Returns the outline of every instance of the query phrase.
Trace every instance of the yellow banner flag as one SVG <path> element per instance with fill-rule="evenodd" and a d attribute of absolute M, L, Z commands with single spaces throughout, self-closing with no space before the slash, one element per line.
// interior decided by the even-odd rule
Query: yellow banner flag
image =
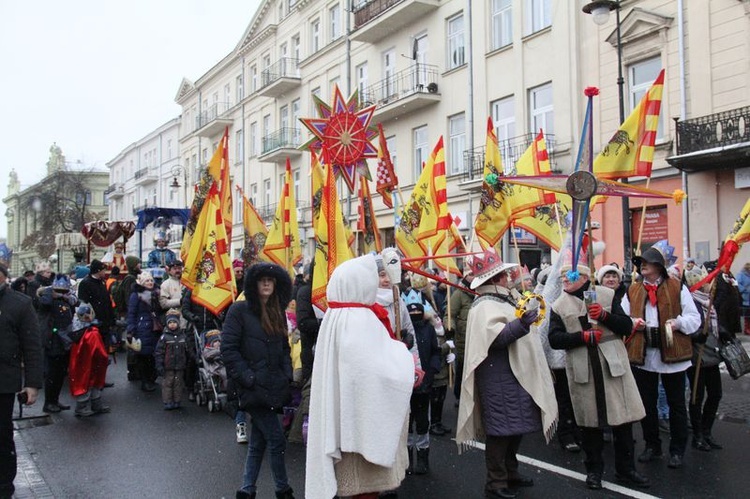
<path fill-rule="evenodd" d="M 626 119 L 595 159 L 593 165 L 593 173 L 600 178 L 612 179 L 639 176 L 651 177 L 651 173 L 654 151 L 654 146 L 658 130 L 658 124 L 663 90 L 664 70 L 662 69 L 652 85 L 643 97 L 638 105 Z"/>
<path fill-rule="evenodd" d="M 485 163 L 483 171 L 483 179 L 479 210 L 475 222 L 475 229 L 480 245 L 484 249 L 495 246 L 510 225 L 512 213 L 511 205 L 508 198 L 512 193 L 513 186 L 498 181 L 504 174 L 501 156 L 498 145 L 498 140 L 494 128 L 492 118 L 488 118 L 485 157 Z M 488 179 L 494 181 L 488 183 Z"/>
<path fill-rule="evenodd" d="M 460 236 L 452 221 L 447 209 L 445 173 L 445 153 L 441 136 L 424 167 L 407 204 L 403 207 L 395 236 L 398 247 L 406 257 L 416 257 L 449 253 L 461 243 Z M 458 274 L 457 266 L 452 258 L 434 259 L 435 264 L 442 269 Z"/>
<path fill-rule="evenodd" d="M 209 190 L 199 217 L 185 261 L 185 271 L 182 276 L 181 281 L 186 287 L 192 290 L 192 300 L 196 303 L 205 307 L 213 313 L 217 315 L 232 302 L 236 293 L 236 286 L 228 249 L 227 238 L 223 221 L 218 189 L 215 182 Z"/>
<path fill-rule="evenodd" d="M 543 132 L 541 130 L 517 162 L 514 170 L 509 175 L 518 175 L 535 176 L 552 174 L 546 143 Z M 512 190 L 512 195 L 509 200 L 514 218 L 520 214 L 532 213 L 536 207 L 555 203 L 556 199 L 555 193 L 520 185 L 513 185 Z"/>
<path fill-rule="evenodd" d="M 324 168 L 321 164 L 317 155 L 313 149 L 310 149 L 311 157 L 312 199 L 311 203 L 312 207 L 312 220 L 313 230 L 316 227 L 320 213 L 320 204 L 323 191 L 323 187 L 325 180 L 325 173 Z M 353 233 L 346 224 L 344 228 L 346 235 L 346 239 L 353 253 L 356 253 L 354 246 L 355 242 L 355 237 Z"/>
<path fill-rule="evenodd" d="M 726 241 L 734 241 L 739 246 L 750 240 L 750 198 L 749 198 L 741 211 L 739 218 L 735 222 L 731 231 Z"/>
<path fill-rule="evenodd" d="M 569 196 L 565 195 L 558 195 L 559 199 L 556 204 L 539 206 L 533 209 L 533 215 L 522 217 L 513 221 L 515 225 L 533 234 L 556 251 L 560 251 L 567 230 L 564 221 L 566 216 L 571 209 L 572 204 Z"/>
<path fill-rule="evenodd" d="M 187 254 L 191 245 L 192 238 L 196 228 L 198 220 L 209 191 L 214 183 L 221 184 L 221 176 L 222 166 L 227 156 L 228 132 L 228 126 L 225 130 L 224 135 L 212 157 L 207 168 L 201 172 L 201 176 L 197 184 L 195 193 L 191 207 L 188 222 L 184 232 L 180 252 L 180 258 L 184 263 L 187 258 Z"/>
<path fill-rule="evenodd" d="M 261 254 L 265 246 L 268 234 L 268 230 L 259 214 L 257 212 L 252 204 L 243 194 L 243 221 L 244 243 L 243 247 L 242 258 L 246 266 L 248 266 L 258 262 Z"/>
<path fill-rule="evenodd" d="M 262 254 L 270 261 L 286 268 L 293 280 L 295 273 L 294 267 L 302 258 L 301 244 L 299 237 L 298 218 L 291 172 L 291 163 L 287 158 L 285 179 L 280 199 L 273 222 L 269 231 L 265 246 Z"/>
<path fill-rule="evenodd" d="M 341 207 L 338 197 L 335 179 L 332 168 L 329 166 L 325 168 L 325 178 L 320 197 L 320 214 L 318 222 L 315 227 L 315 268 L 313 275 L 311 302 L 322 310 L 327 310 L 326 288 L 331 275 L 336 267 L 353 256 L 348 243 Z"/>

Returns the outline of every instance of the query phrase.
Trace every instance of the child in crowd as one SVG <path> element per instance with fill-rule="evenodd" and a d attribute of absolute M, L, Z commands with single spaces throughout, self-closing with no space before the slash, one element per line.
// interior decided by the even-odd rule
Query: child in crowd
<path fill-rule="evenodd" d="M 185 369 L 187 365 L 188 347 L 185 332 L 180 328 L 181 314 L 179 310 L 174 308 L 167 311 L 165 318 L 166 322 L 166 327 L 157 344 L 155 351 L 155 361 L 158 374 L 163 378 L 162 385 L 162 400 L 166 411 L 180 408 L 184 386 Z"/>
<path fill-rule="evenodd" d="M 217 328 L 204 333 L 204 340 L 203 357 L 205 361 L 205 368 L 208 374 L 220 378 L 220 391 L 227 391 L 227 380 L 226 369 L 221 357 L 221 333 Z"/>
<path fill-rule="evenodd" d="M 68 374 L 71 394 L 76 400 L 75 417 L 86 417 L 97 414 L 110 412 L 110 408 L 104 405 L 101 397 L 106 375 L 109 357 L 98 329 L 94 311 L 90 304 L 82 303 L 78 306 L 72 326 L 70 356 Z"/>

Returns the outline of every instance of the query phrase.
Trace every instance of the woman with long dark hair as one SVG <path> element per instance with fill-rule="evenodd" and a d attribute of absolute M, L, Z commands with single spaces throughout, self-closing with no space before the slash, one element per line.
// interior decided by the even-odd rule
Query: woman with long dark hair
<path fill-rule="evenodd" d="M 258 263 L 247 269 L 244 281 L 244 293 L 247 300 L 234 303 L 229 309 L 223 326 L 221 350 L 228 376 L 236 387 L 239 399 L 239 407 L 251 416 L 249 445 L 242 486 L 237 492 L 236 498 L 255 498 L 257 490 L 256 484 L 264 455 L 268 448 L 277 499 L 293 499 L 293 494 L 288 482 L 285 463 L 285 452 L 286 442 L 279 416 L 290 397 L 290 384 L 292 380 L 292 368 L 286 321 L 285 310 L 291 298 L 292 283 L 287 271 L 278 265 L 267 263 Z"/>

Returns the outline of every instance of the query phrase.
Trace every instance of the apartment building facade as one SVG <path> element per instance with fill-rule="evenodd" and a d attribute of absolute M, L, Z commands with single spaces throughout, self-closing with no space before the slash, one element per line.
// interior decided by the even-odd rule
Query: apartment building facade
<path fill-rule="evenodd" d="M 312 95 L 329 102 L 335 84 L 347 95 L 356 89 L 363 105 L 375 105 L 374 122 L 383 125 L 403 193 L 408 196 L 430 151 L 442 134 L 446 146 L 449 209 L 462 220 L 459 229 L 469 240 L 471 225 L 478 208 L 487 119 L 492 116 L 506 168 L 513 165 L 540 127 L 546 133 L 553 169 L 567 174 L 574 168 L 585 103 L 584 87 L 599 86 L 601 95 L 595 100 L 595 152 L 607 142 L 619 124 L 618 46 L 622 48 L 623 102 L 627 116 L 663 66 L 667 70 L 651 188 L 668 191 L 688 186 L 687 212 L 672 203 L 648 202 L 647 219 L 659 218 L 658 230 L 650 227 L 649 237 L 667 236 L 681 257 L 689 250 L 715 259 L 718 245 L 747 196 L 741 173 L 747 165 L 735 160 L 719 168 L 707 158 L 701 171 L 689 171 L 679 164 L 684 153 L 674 143 L 685 143 L 671 118 L 680 116 L 687 125 L 694 119 L 731 111 L 736 124 L 748 103 L 748 1 L 714 0 L 707 2 L 620 0 L 620 45 L 617 41 L 615 16 L 601 27 L 580 9 L 587 2 L 557 2 L 550 0 L 367 0 L 269 0 L 263 1 L 234 50 L 194 82 L 184 78 L 175 99 L 183 110 L 179 131 L 180 164 L 186 168 L 188 184 L 194 182 L 200 168 L 205 167 L 225 128 L 229 126 L 231 175 L 267 221 L 273 218 L 287 158 L 291 163 L 306 258 L 313 254 L 310 206 L 309 153 L 298 149 L 310 136 L 298 118 L 317 116 Z M 622 205 L 612 198 L 593 215 L 603 223 L 600 235 L 609 245 L 600 261 L 622 261 Z M 531 235 L 521 233 L 523 261 L 533 267 L 548 250 Z M 374 194 L 379 226 L 388 245 L 393 243 L 394 216 Z M 239 191 L 236 192 L 233 252 L 239 252 L 241 239 Z M 351 198 L 340 183 L 344 213 L 356 218 L 356 193 Z M 748 143 L 746 127 L 737 125 L 732 140 Z M 629 217 L 640 217 L 640 204 L 631 203 Z M 700 229 L 710 222 L 718 227 L 714 235 Z M 505 243 L 506 259 L 516 259 Z M 646 179 L 631 179 L 642 186 Z"/>

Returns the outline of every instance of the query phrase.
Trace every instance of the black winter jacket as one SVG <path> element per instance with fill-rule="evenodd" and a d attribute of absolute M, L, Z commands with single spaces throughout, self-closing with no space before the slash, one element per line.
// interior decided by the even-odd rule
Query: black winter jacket
<path fill-rule="evenodd" d="M 89 275 L 84 278 L 77 287 L 78 297 L 80 301 L 91 305 L 95 313 L 96 318 L 99 323 L 100 332 L 105 332 L 114 324 L 115 316 L 111 301 L 111 297 L 104 281 L 93 277 Z"/>
<path fill-rule="evenodd" d="M 0 292 L 0 393 L 6 394 L 15 393 L 21 390 L 23 386 L 41 388 L 43 383 L 41 338 L 39 333 L 36 315 L 30 298 L 5 286 Z"/>
<path fill-rule="evenodd" d="M 236 302 L 230 307 L 223 325 L 221 349 L 221 354 L 229 377 L 233 380 L 237 390 L 241 409 L 266 408 L 280 411 L 290 398 L 290 384 L 293 378 L 290 348 L 287 335 L 267 334 L 261 326 L 257 288 L 257 282 L 260 276 L 272 276 L 277 280 L 275 289 L 282 311 L 288 305 L 291 295 L 291 281 L 286 271 L 277 265 L 266 263 L 258 263 L 249 268 L 244 283 L 245 301 Z"/>
<path fill-rule="evenodd" d="M 413 324 L 422 368 L 425 373 L 424 378 L 420 386 L 414 389 L 414 393 L 430 393 L 435 375 L 440 372 L 441 366 L 441 352 L 434 327 L 429 321 L 423 320 L 412 321 Z"/>

